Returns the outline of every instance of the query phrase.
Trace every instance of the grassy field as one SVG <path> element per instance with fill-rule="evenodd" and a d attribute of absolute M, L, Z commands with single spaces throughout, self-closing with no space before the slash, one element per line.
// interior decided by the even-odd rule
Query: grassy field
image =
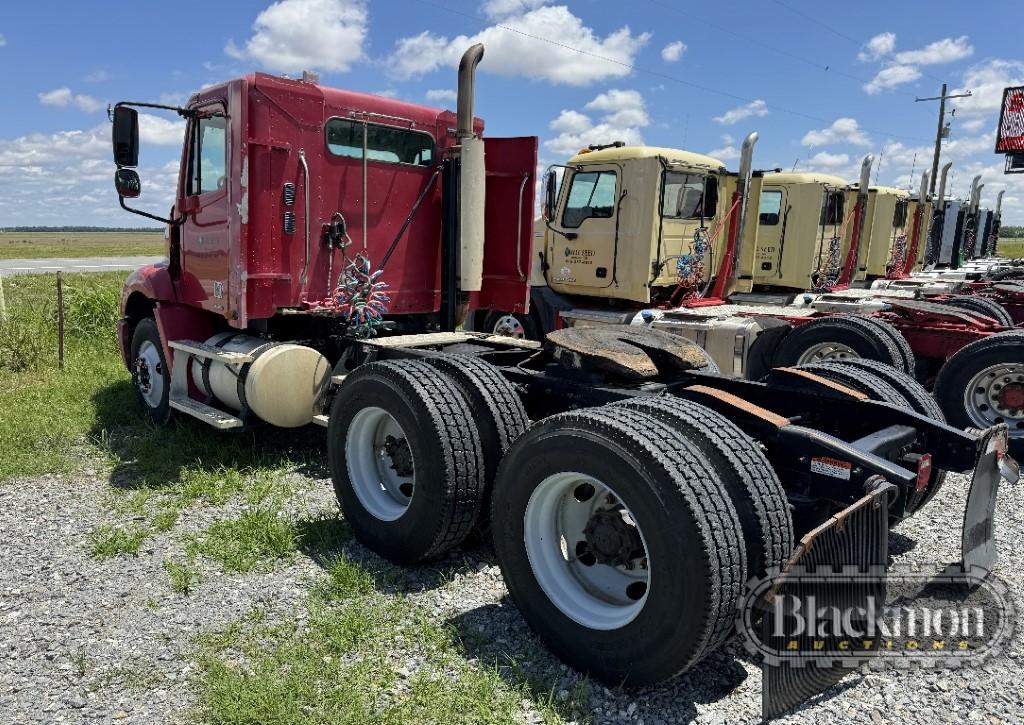
<path fill-rule="evenodd" d="M 138 255 L 159 256 L 165 252 L 165 244 L 162 232 L 30 232 L 0 231 L 0 259 L 57 258 L 63 257 L 76 258 L 95 256 L 125 256 Z"/>
<path fill-rule="evenodd" d="M 1015 258 L 1019 258 L 1024 257 L 1024 239 L 1016 238 L 1018 239 L 1002 239 L 998 242 L 997 249 L 997 254 L 1004 257 Z"/>
<path fill-rule="evenodd" d="M 19 478 L 47 474 L 98 477 L 108 487 L 102 498 L 110 519 L 89 532 L 87 552 L 96 559 L 122 558 L 127 572 L 134 558 L 153 555 L 146 539 L 157 536 L 179 537 L 185 554 L 163 564 L 169 590 L 182 597 L 203 586 L 245 586 L 245 578 L 290 565 L 303 555 L 323 566 L 308 602 L 282 620 L 264 621 L 258 610 L 222 629 L 201 634 L 196 642 L 193 687 L 199 702 L 186 719 L 215 723 L 512 723 L 524 720 L 524 708 L 547 723 L 586 722 L 587 680 L 556 696 L 551 685 L 565 675 L 548 659 L 529 661 L 528 671 L 507 655 L 504 644 L 434 616 L 395 584 L 411 574 L 374 557 L 357 564 L 348 555 L 351 532 L 336 513 L 300 513 L 290 503 L 326 478 L 323 434 L 317 429 L 289 431 L 257 429 L 238 434 L 218 434 L 192 420 L 180 420 L 157 429 L 142 416 L 114 341 L 118 294 L 124 274 L 66 275 L 68 340 L 65 370 L 57 369 L 54 280 L 49 274 L 4 279 L 9 314 L 0 326 L 0 485 L 20 485 Z M 227 514 L 199 531 L 181 531 L 179 518 L 205 509 L 223 510 Z M 400 663 L 412 660 L 422 663 L 412 673 L 403 672 Z"/>

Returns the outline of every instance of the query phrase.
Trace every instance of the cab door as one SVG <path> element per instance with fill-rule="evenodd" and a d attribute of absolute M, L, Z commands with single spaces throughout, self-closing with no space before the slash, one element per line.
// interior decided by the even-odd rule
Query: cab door
<path fill-rule="evenodd" d="M 759 207 L 757 241 L 754 274 L 755 280 L 769 282 L 782 276 L 782 261 L 789 207 L 788 202 L 788 188 L 781 186 L 764 186 L 761 192 Z"/>
<path fill-rule="evenodd" d="M 555 289 L 570 288 L 604 288 L 612 285 L 616 250 L 616 217 L 621 173 L 617 165 L 594 164 L 568 174 L 562 185 L 564 200 L 555 218 L 551 221 L 548 250 L 549 282 Z"/>
<path fill-rule="evenodd" d="M 225 107 L 219 102 L 198 107 L 198 115 L 190 121 L 188 139 L 189 149 L 177 207 L 184 220 L 180 227 L 181 267 L 180 293 L 183 301 L 228 317 L 228 302 L 230 298 L 230 253 L 228 221 L 229 202 L 227 120 Z"/>

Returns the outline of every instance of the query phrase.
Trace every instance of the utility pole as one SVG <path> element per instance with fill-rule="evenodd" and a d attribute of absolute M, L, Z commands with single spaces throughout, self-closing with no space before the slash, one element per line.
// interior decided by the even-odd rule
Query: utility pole
<path fill-rule="evenodd" d="M 945 112 L 945 103 L 947 99 L 967 97 L 973 96 L 970 90 L 963 94 L 951 95 L 947 95 L 947 84 L 943 82 L 940 95 L 935 97 L 919 98 L 915 98 L 915 102 L 932 101 L 939 100 L 939 113 L 932 168 L 930 176 L 930 185 L 929 194 L 934 195 L 941 150 L 941 143 L 943 136 L 943 127 Z"/>

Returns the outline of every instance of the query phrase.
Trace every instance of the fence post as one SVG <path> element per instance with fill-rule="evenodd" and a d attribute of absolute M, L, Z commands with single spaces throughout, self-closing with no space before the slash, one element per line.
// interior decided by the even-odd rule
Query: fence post
<path fill-rule="evenodd" d="M 62 271 L 57 271 L 57 292 L 58 334 L 58 363 L 60 371 L 64 369 L 65 346 L 64 323 L 64 311 L 63 288 Z"/>

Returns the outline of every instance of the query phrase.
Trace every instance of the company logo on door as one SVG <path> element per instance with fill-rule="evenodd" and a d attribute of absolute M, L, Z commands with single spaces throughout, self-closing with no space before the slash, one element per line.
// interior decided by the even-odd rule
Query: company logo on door
<path fill-rule="evenodd" d="M 574 249 L 570 247 L 566 247 L 564 251 L 567 262 L 572 264 L 593 265 L 596 254 L 595 250 L 585 249 Z"/>

